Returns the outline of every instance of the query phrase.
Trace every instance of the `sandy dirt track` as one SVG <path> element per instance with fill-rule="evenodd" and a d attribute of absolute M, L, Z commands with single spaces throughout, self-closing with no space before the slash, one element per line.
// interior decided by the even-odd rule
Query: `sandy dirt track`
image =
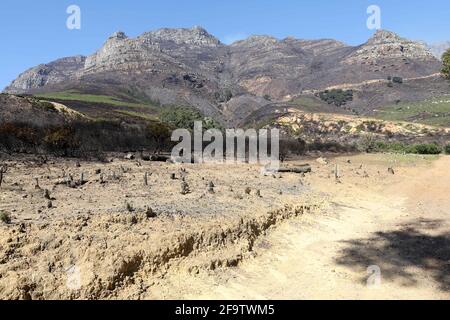
<path fill-rule="evenodd" d="M 380 170 L 385 164 L 398 165 L 396 177 L 375 185 L 369 177 L 367 183 L 348 185 L 355 181 L 344 174 L 343 181 L 338 187 L 317 183 L 313 185 L 333 195 L 332 210 L 308 215 L 284 223 L 259 241 L 256 246 L 255 258 L 244 261 L 239 267 L 223 272 L 192 277 L 186 274 L 173 276 L 169 281 L 171 289 L 154 295 L 159 298 L 222 299 L 450 299 L 450 286 L 450 157 L 443 157 L 431 164 L 413 161 L 405 163 L 385 159 L 381 157 L 357 157 L 350 161 L 369 163 L 367 170 Z M 373 274 L 366 269 L 374 264 L 381 270 L 381 285 L 374 285 L 369 279 Z M 182 287 L 178 293 L 174 289 Z"/>

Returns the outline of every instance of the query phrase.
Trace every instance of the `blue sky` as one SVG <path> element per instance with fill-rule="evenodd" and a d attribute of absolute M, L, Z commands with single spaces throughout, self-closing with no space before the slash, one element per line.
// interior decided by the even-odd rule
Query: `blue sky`
<path fill-rule="evenodd" d="M 0 89 L 4 87 L 20 73 L 30 67 L 62 57 L 80 54 L 87 55 L 96 51 L 110 34 L 117 30 L 121 30 L 133 37 L 147 31 L 163 27 L 190 27 L 196 25 L 201 25 L 224 42 L 229 42 L 254 34 L 268 34 L 280 38 L 291 36 L 308 39 L 325 38 L 334 38 L 354 45 L 364 43 L 373 32 L 366 27 L 367 7 L 374 3 L 381 8 L 382 28 L 394 31 L 405 37 L 432 42 L 450 40 L 450 1 L 446 0 L 313 0 L 229 0 L 225 1 L 213 0 L 80 0 L 0 0 L 0 39 L 2 46 L 0 53 Z M 74 4 L 81 8 L 81 30 L 70 30 L 66 28 L 67 7 Z"/>

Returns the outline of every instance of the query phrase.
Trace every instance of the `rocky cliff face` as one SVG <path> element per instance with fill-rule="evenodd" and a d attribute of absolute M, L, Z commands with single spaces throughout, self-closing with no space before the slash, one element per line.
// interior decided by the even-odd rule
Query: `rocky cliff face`
<path fill-rule="evenodd" d="M 42 64 L 30 69 L 19 75 L 17 79 L 12 82 L 4 91 L 8 93 L 26 93 L 33 90 L 46 87 L 47 86 L 60 83 L 74 79 L 79 74 L 83 71 L 85 64 L 86 58 L 82 56 L 63 58 L 47 64 Z"/>
<path fill-rule="evenodd" d="M 435 62 L 435 58 L 433 55 L 422 43 L 410 41 L 402 38 L 392 32 L 382 30 L 376 32 L 374 36 L 366 43 L 359 48 L 344 61 L 349 64 L 356 63 L 362 64 L 367 63 L 376 63 L 381 60 L 386 59 L 398 59 L 405 60 L 409 59 L 426 62 Z"/>
<path fill-rule="evenodd" d="M 124 91 L 166 104 L 177 103 L 193 105 L 212 116 L 222 116 L 232 110 L 239 110 L 238 101 L 248 101 L 241 96 L 257 96 L 253 101 L 284 100 L 305 90 L 319 89 L 344 83 L 356 83 L 373 79 L 384 79 L 388 76 L 419 77 L 439 72 L 441 64 L 423 44 L 404 39 L 391 32 L 379 31 L 366 43 L 355 48 L 334 40 L 300 40 L 291 37 L 281 40 L 268 36 L 254 36 L 227 46 L 199 26 L 189 29 L 163 29 L 145 33 L 131 40 L 122 32 L 114 33 L 97 52 L 90 56 L 66 58 L 33 68 L 20 75 L 5 91 L 9 93 L 29 93 L 73 89 L 105 94 Z"/>

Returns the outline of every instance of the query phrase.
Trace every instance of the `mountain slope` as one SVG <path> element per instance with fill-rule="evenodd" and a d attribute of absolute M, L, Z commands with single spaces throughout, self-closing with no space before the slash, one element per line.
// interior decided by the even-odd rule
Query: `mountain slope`
<path fill-rule="evenodd" d="M 129 38 L 122 32 L 114 33 L 97 52 L 90 56 L 66 58 L 30 69 L 22 74 L 4 90 L 8 93 L 43 93 L 73 90 L 83 93 L 116 96 L 131 96 L 134 100 L 155 102 L 159 105 L 179 104 L 196 107 L 206 115 L 234 124 L 258 109 L 275 101 L 287 101 L 307 90 L 317 90 L 345 83 L 358 83 L 369 80 L 386 79 L 389 75 L 410 78 L 426 76 L 440 72 L 441 63 L 423 44 L 406 40 L 391 32 L 379 31 L 362 46 L 353 47 L 334 40 L 301 40 L 290 37 L 282 40 L 267 36 L 255 36 L 226 46 L 200 26 L 189 29 L 162 29 L 145 33 L 133 39 Z"/>

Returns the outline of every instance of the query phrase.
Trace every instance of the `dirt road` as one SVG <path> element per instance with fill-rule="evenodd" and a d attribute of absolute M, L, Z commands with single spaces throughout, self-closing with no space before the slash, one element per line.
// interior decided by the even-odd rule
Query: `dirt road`
<path fill-rule="evenodd" d="M 171 289 L 152 292 L 149 298 L 230 299 L 450 299 L 450 269 L 450 156 L 440 158 L 427 166 L 408 165 L 398 169 L 391 183 L 386 182 L 379 185 L 357 184 L 343 178 L 343 183 L 332 187 L 318 184 L 316 188 L 333 194 L 332 207 L 325 213 L 319 213 L 286 222 L 271 231 L 257 242 L 254 258 L 246 260 L 236 268 L 194 275 L 186 273 L 168 275 L 165 287 Z"/>

